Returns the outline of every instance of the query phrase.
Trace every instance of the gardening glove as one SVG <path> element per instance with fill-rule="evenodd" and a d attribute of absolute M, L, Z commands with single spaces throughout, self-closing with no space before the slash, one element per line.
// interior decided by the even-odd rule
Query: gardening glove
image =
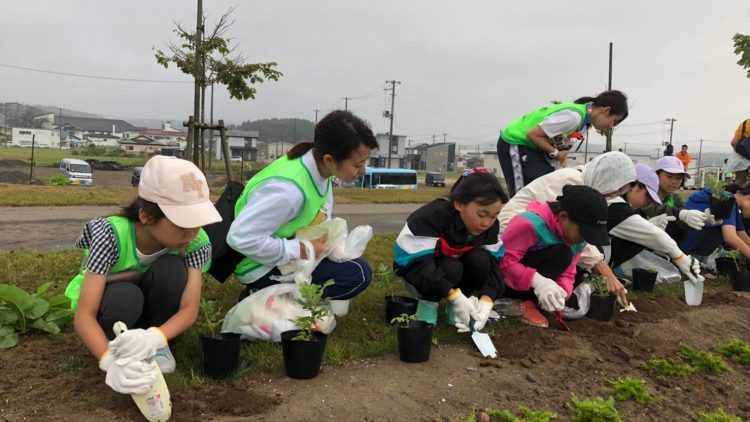
<path fill-rule="evenodd" d="M 566 294 L 565 290 L 558 285 L 554 280 L 547 278 L 537 273 L 535 273 L 532 279 L 531 287 L 532 287 L 542 309 L 549 312 L 560 311 L 564 310 Z"/>
<path fill-rule="evenodd" d="M 474 296 L 470 297 L 475 307 L 470 316 L 475 320 L 473 327 L 473 331 L 480 331 L 485 325 L 488 320 L 489 316 L 495 302 L 488 296 L 484 295 L 479 300 Z"/>
<path fill-rule="evenodd" d="M 124 394 L 145 394 L 149 390 L 156 380 L 155 370 L 157 366 L 155 362 L 148 363 L 144 361 L 135 361 L 125 364 L 119 364 L 117 359 L 107 350 L 102 357 L 99 362 L 100 369 L 106 372 L 105 383 L 116 392 Z"/>
<path fill-rule="evenodd" d="M 668 216 L 665 214 L 660 214 L 648 220 L 650 222 L 661 230 L 665 230 L 669 222 L 677 220 L 675 216 Z"/>
<path fill-rule="evenodd" d="M 711 214 L 710 209 L 711 208 L 707 208 L 704 212 L 706 218 L 705 220 L 707 225 L 718 225 L 723 223 L 723 219 L 717 219 Z"/>
<path fill-rule="evenodd" d="M 462 293 L 460 289 L 456 288 L 449 294 L 448 298 L 452 303 L 455 314 L 455 325 L 459 330 L 459 332 L 469 332 L 469 322 L 474 306 L 470 300 Z"/>
<path fill-rule="evenodd" d="M 109 348 L 114 357 L 117 359 L 117 363 L 122 365 L 131 362 L 144 360 L 153 358 L 157 349 L 167 346 L 167 339 L 163 332 L 158 327 L 152 327 L 148 329 L 134 329 L 126 331 L 119 335 L 109 343 Z"/>
<path fill-rule="evenodd" d="M 681 210 L 678 215 L 679 219 L 689 227 L 695 230 L 701 230 L 706 223 L 707 217 L 705 213 L 697 210 Z"/>
<path fill-rule="evenodd" d="M 700 265 L 698 261 L 694 258 L 688 255 L 682 254 L 673 260 L 673 262 L 683 274 L 685 274 L 690 281 L 694 283 L 700 282 L 704 282 L 704 278 L 700 273 Z"/>

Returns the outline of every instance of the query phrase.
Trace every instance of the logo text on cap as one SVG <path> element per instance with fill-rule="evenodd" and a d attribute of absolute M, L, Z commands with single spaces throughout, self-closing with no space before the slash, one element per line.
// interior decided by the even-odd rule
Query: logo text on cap
<path fill-rule="evenodd" d="M 198 193 L 199 197 L 205 197 L 202 189 L 203 185 L 202 181 L 196 178 L 194 173 L 190 172 L 182 175 L 180 177 L 183 189 L 183 192 L 187 192 L 194 191 Z"/>

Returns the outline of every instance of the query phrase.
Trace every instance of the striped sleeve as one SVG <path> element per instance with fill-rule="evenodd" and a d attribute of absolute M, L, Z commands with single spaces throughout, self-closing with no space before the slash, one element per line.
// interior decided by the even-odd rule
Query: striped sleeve
<path fill-rule="evenodd" d="M 394 260 L 396 264 L 403 267 L 407 267 L 413 261 L 424 257 L 434 255 L 438 238 L 429 236 L 421 236 L 413 234 L 407 222 L 399 234 L 394 245 Z"/>

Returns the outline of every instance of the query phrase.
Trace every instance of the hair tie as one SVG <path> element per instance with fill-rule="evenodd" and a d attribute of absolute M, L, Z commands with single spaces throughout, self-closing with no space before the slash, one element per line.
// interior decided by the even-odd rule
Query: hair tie
<path fill-rule="evenodd" d="M 477 173 L 489 173 L 486 168 L 482 167 L 477 167 L 467 170 L 465 170 L 462 175 L 463 176 L 468 176 Z"/>

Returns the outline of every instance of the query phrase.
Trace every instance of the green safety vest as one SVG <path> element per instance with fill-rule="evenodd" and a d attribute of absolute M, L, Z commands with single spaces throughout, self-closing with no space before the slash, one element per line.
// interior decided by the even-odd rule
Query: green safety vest
<path fill-rule="evenodd" d="M 292 237 L 302 228 L 322 222 L 316 220 L 326 202 L 331 185 L 331 177 L 328 180 L 325 192 L 319 192 L 312 175 L 302 161 L 301 157 L 292 160 L 285 156 L 276 160 L 253 177 L 246 185 L 235 206 L 235 219 L 247 204 L 249 195 L 251 195 L 261 183 L 271 179 L 279 179 L 291 182 L 300 190 L 303 196 L 303 203 L 297 215 L 289 221 L 282 224 L 271 237 L 287 239 Z M 249 257 L 245 257 L 235 269 L 235 275 L 242 276 L 259 268 L 263 265 Z"/>
<path fill-rule="evenodd" d="M 525 115 L 508 125 L 502 132 L 502 138 L 509 144 L 523 145 L 538 151 L 538 147 L 532 141 L 528 139 L 527 134 L 531 129 L 537 126 L 549 115 L 563 110 L 571 110 L 577 112 L 581 117 L 581 124 L 565 133 L 565 137 L 577 131 L 581 131 L 589 123 L 590 117 L 589 110 L 590 104 L 583 104 L 565 103 L 563 104 L 556 104 L 544 107 Z"/>
<path fill-rule="evenodd" d="M 563 240 L 559 239 L 550 229 L 542 218 L 542 217 L 535 213 L 530 211 L 526 211 L 519 214 L 529 220 L 532 224 L 537 235 L 538 242 L 536 248 L 537 250 L 556 245 L 564 244 Z M 569 246 L 574 256 L 586 247 L 586 242 L 576 244 Z"/>
<path fill-rule="evenodd" d="M 673 194 L 669 194 L 666 199 L 662 201 L 663 204 L 669 206 L 674 207 L 674 199 Z"/>
<path fill-rule="evenodd" d="M 127 271 L 137 270 L 142 273 L 149 269 L 150 265 L 144 265 L 139 262 L 136 251 L 135 226 L 134 221 L 121 216 L 112 216 L 107 218 L 113 230 L 118 254 L 118 261 L 109 269 L 109 274 L 115 274 Z M 86 248 L 83 250 L 84 258 L 80 272 L 69 283 L 65 291 L 65 295 L 71 300 L 71 308 L 75 309 L 78 303 L 80 292 L 86 272 L 86 263 L 90 250 Z M 210 242 L 207 235 L 201 228 L 195 238 L 190 242 L 185 250 L 186 255 L 211 243 Z M 205 273 L 210 267 L 210 260 L 201 270 Z M 174 250 L 168 253 L 179 256 L 180 251 Z"/>

